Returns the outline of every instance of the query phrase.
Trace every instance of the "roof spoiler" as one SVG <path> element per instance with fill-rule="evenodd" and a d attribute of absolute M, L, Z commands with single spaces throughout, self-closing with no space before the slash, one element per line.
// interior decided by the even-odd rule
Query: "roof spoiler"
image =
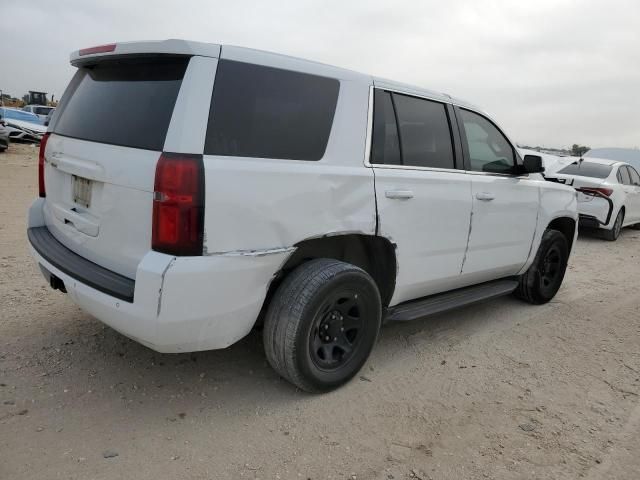
<path fill-rule="evenodd" d="M 221 49 L 221 45 L 175 39 L 156 41 L 124 42 L 114 43 L 85 48 L 72 52 L 70 56 L 70 63 L 77 67 L 87 63 L 93 63 L 100 58 L 128 55 L 156 55 L 161 54 L 172 55 L 201 56 L 219 58 Z"/>

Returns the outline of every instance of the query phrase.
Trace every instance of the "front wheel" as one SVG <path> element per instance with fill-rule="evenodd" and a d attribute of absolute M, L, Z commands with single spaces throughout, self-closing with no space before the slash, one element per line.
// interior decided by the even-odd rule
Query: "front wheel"
<path fill-rule="evenodd" d="M 543 304 L 548 302 L 555 296 L 561 285 L 566 271 L 569 253 L 567 238 L 557 230 L 545 230 L 536 257 L 527 272 L 520 277 L 518 287 L 513 293 L 519 298 L 533 304 Z"/>
<path fill-rule="evenodd" d="M 325 392 L 335 389 L 350 380 L 364 365 L 375 343 L 381 324 L 381 300 L 376 284 L 364 270 L 347 263 L 330 259 L 316 259 L 302 264 L 287 276 L 277 290 L 268 308 L 265 320 L 263 337 L 266 356 L 272 367 L 284 378 L 303 390 L 310 392 Z"/>

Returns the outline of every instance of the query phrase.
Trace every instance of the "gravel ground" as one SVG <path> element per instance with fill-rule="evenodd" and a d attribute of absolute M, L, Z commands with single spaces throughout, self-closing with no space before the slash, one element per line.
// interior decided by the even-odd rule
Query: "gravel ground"
<path fill-rule="evenodd" d="M 78 309 L 61 293 L 48 289 L 28 253 L 25 231 L 25 212 L 36 193 L 37 148 L 13 144 L 0 158 L 0 479 L 147 479 L 170 478 L 211 479 L 401 479 L 410 478 L 433 479 L 638 479 L 640 470 L 640 231 L 625 230 L 616 244 L 586 235 L 578 240 L 563 288 L 552 303 L 536 308 L 507 297 L 418 322 L 387 326 L 362 374 L 341 390 L 322 396 L 305 395 L 277 377 L 266 363 L 258 331 L 227 350 L 178 355 L 158 354 L 127 339 Z"/>

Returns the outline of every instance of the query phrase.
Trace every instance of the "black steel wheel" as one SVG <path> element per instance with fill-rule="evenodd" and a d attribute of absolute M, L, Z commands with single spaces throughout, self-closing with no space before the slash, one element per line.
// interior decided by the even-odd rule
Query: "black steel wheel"
<path fill-rule="evenodd" d="M 355 291 L 344 290 L 326 300 L 316 316 L 309 339 L 309 344 L 311 359 L 318 368 L 325 370 L 335 370 L 347 363 L 358 347 L 363 335 L 365 320 L 362 315 L 366 310 L 361 296 Z"/>
<path fill-rule="evenodd" d="M 546 303 L 554 297 L 562 284 L 566 270 L 569 254 L 567 238 L 560 232 L 555 230 L 545 230 L 536 257 L 526 273 L 520 277 L 518 286 L 514 293 L 519 298 L 533 304 L 541 304 Z"/>
<path fill-rule="evenodd" d="M 268 361 L 281 376 L 307 392 L 324 392 L 337 388 L 352 378 L 365 363 L 375 343 L 381 324 L 381 301 L 377 287 L 369 275 L 360 268 L 341 261 L 327 259 L 316 259 L 303 264 L 290 273 L 278 288 L 267 310 L 264 328 L 264 346 Z"/>
<path fill-rule="evenodd" d="M 564 269 L 566 266 L 566 260 L 560 247 L 558 242 L 557 242 L 550 245 L 541 261 L 539 278 L 541 290 L 549 294 L 556 288 L 561 281 L 561 277 L 564 273 Z"/>

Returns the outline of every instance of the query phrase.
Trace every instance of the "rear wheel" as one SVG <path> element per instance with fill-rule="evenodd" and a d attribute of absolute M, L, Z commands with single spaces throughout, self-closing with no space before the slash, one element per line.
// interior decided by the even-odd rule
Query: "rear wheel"
<path fill-rule="evenodd" d="M 377 338 L 381 323 L 381 301 L 377 287 L 369 275 L 361 269 L 345 262 L 328 259 L 316 259 L 303 264 L 290 273 L 277 290 L 267 310 L 264 328 L 264 345 L 267 358 L 272 367 L 284 378 L 303 390 L 310 392 L 325 392 L 336 388 L 347 382 L 361 369 L 368 357 Z"/>
<path fill-rule="evenodd" d="M 621 209 L 616 217 L 613 227 L 609 230 L 604 230 L 603 236 L 606 240 L 611 241 L 616 241 L 619 237 L 621 232 L 625 214 L 624 209 Z"/>
<path fill-rule="evenodd" d="M 555 230 L 546 230 L 543 235 L 540 246 L 533 263 L 525 274 L 521 276 L 518 286 L 514 293 L 519 298 L 533 304 L 545 304 L 555 296 L 561 285 L 566 271 L 569 253 L 567 238 L 561 233 Z"/>

